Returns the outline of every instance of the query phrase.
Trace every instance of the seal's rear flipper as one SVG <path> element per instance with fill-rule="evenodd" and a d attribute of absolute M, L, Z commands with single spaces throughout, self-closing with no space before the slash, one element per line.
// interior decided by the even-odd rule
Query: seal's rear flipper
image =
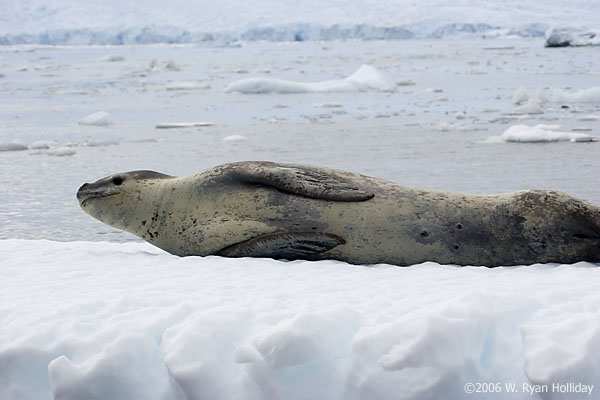
<path fill-rule="evenodd" d="M 327 171 L 309 166 L 293 164 L 280 164 L 269 162 L 246 162 L 229 165 L 231 169 L 228 173 L 232 179 L 242 182 L 270 186 L 282 191 L 310 198 L 334 201 L 345 201 L 349 202 L 369 200 L 374 197 L 374 193 L 361 189 L 357 185 L 333 170 Z"/>
<path fill-rule="evenodd" d="M 262 235 L 246 241 L 229 246 L 219 251 L 217 255 L 229 257 L 262 257 L 293 260 L 296 259 L 314 259 L 316 255 L 329 250 L 341 244 L 345 244 L 345 240 L 338 236 L 329 233 L 307 232 L 282 232 L 277 233 Z"/>

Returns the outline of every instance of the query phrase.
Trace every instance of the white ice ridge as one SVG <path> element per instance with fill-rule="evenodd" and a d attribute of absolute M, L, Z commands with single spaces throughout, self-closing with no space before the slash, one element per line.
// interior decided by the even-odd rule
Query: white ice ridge
<path fill-rule="evenodd" d="M 229 259 L 217 257 L 175 257 L 144 243 L 68 242 L 0 240 L 0 323 L 0 398 L 14 400 L 39 399 L 84 400 L 144 399 L 149 400 L 212 399 L 340 399 L 442 399 L 456 400 L 468 398 L 464 388 L 467 383 L 499 382 L 516 385 L 519 391 L 494 393 L 494 399 L 518 400 L 531 399 L 531 394 L 522 390 L 524 384 L 552 385 L 560 382 L 594 386 L 592 395 L 574 398 L 596 398 L 600 389 L 600 298 L 598 292 L 599 266 L 583 262 L 572 265 L 540 265 L 505 268 L 457 267 L 426 263 L 405 268 L 386 265 L 356 266 L 334 261 L 306 262 L 285 262 L 268 259 Z"/>
<path fill-rule="evenodd" d="M 280 93 L 284 94 L 312 92 L 345 92 L 375 90 L 384 91 L 392 91 L 395 87 L 394 83 L 386 76 L 373 66 L 367 65 L 363 65 L 351 75 L 343 79 L 314 82 L 303 82 L 269 78 L 251 78 L 239 80 L 232 83 L 225 88 L 225 92 L 229 93 L 236 92 L 249 94 L 272 93 Z"/>
<path fill-rule="evenodd" d="M 487 141 L 494 142 L 556 142 L 560 141 L 581 142 L 588 142 L 595 141 L 599 138 L 586 134 L 573 132 L 565 132 L 559 131 L 561 125 L 548 125 L 540 124 L 533 126 L 523 124 L 511 126 L 507 129 L 499 136 L 490 137 Z"/>

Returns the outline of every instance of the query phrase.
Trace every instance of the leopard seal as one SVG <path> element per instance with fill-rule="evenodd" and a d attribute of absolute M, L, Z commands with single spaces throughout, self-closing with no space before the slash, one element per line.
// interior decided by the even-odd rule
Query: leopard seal
<path fill-rule="evenodd" d="M 554 262 L 571 263 L 579 261 L 600 262 L 600 207 L 556 191 L 531 190 L 491 195 L 479 195 L 420 189 L 344 171 L 306 165 L 265 162 L 240 162 L 214 167 L 185 177 L 175 177 L 151 171 L 137 171 L 115 174 L 80 187 L 76 195 L 81 207 L 88 214 L 109 225 L 129 232 L 170 253 L 181 256 L 218 255 L 232 257 L 267 257 L 283 259 L 334 259 L 356 264 L 388 263 L 398 265 L 408 265 L 429 261 L 445 264 L 495 266 Z"/>

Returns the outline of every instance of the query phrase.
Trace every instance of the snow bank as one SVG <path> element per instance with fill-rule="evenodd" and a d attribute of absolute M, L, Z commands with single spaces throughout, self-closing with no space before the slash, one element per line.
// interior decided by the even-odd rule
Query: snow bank
<path fill-rule="evenodd" d="M 382 265 L 355 266 L 333 261 L 309 262 L 284 262 L 267 259 L 183 258 L 169 255 L 145 243 L 116 244 L 108 243 L 0 240 L 0 322 L 0 398 L 13 400 L 30 399 L 190 399 L 464 399 L 466 383 L 501 382 L 504 391 L 494 394 L 494 399 L 531 399 L 530 393 L 522 390 L 524 384 L 568 383 L 594 385 L 591 398 L 596 398 L 600 389 L 600 296 L 597 289 L 600 268 L 590 263 L 502 268 L 495 269 L 443 266 L 431 262 L 405 268 Z M 507 393 L 504 384 L 516 384 L 517 392 Z M 567 398 L 562 393 L 543 398 Z"/>
<path fill-rule="evenodd" d="M 597 141 L 596 137 L 581 133 L 557 131 L 560 129 L 560 125 L 546 125 L 540 124 L 535 126 L 521 125 L 512 126 L 506 130 L 499 136 L 490 137 L 487 141 L 496 142 L 555 142 L 559 141 L 584 142 Z"/>
<path fill-rule="evenodd" d="M 552 93 L 551 101 L 555 103 L 581 103 L 600 104 L 600 87 L 592 87 L 594 88 L 584 89 L 573 93 L 569 93 L 559 89 L 553 88 Z"/>
<path fill-rule="evenodd" d="M 600 46 L 600 30 L 584 30 L 566 27 L 555 27 L 548 30 L 545 35 L 546 40 L 545 45 L 547 47 L 567 47 L 571 46 L 575 47 L 580 46 Z"/>
<path fill-rule="evenodd" d="M 345 92 L 375 90 L 384 91 L 392 91 L 395 87 L 394 83 L 386 76 L 374 67 L 369 65 L 362 65 L 359 69 L 345 79 L 316 82 L 302 82 L 268 78 L 256 78 L 244 79 L 233 82 L 224 89 L 226 93 L 236 92 L 249 94 L 272 93 L 280 93 L 284 94 L 314 92 Z"/>
<path fill-rule="evenodd" d="M 98 111 L 83 118 L 78 121 L 78 124 L 82 125 L 101 126 L 107 126 L 111 124 L 110 118 L 110 114 L 104 111 Z"/>

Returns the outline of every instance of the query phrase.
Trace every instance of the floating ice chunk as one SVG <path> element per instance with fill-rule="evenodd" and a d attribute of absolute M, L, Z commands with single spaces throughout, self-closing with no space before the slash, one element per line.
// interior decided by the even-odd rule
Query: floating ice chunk
<path fill-rule="evenodd" d="M 104 146 L 117 145 L 118 143 L 117 141 L 111 140 L 86 140 L 85 142 L 81 143 L 82 146 L 91 147 L 99 147 Z"/>
<path fill-rule="evenodd" d="M 553 88 L 552 91 L 552 96 L 551 100 L 555 103 L 583 103 L 600 104 L 600 87 L 594 87 L 588 89 L 580 90 L 574 93 L 569 93 L 562 90 Z"/>
<path fill-rule="evenodd" d="M 389 91 L 393 91 L 395 87 L 394 83 L 385 75 L 374 67 L 369 65 L 362 65 L 359 69 L 350 76 L 344 79 L 345 81 L 350 82 L 360 91 L 372 90 Z"/>
<path fill-rule="evenodd" d="M 438 123 L 437 127 L 439 131 L 443 132 L 447 132 L 455 128 L 455 127 L 456 126 L 451 123 L 445 122 L 443 122 L 439 124 Z"/>
<path fill-rule="evenodd" d="M 107 126 L 111 124 L 110 118 L 110 114 L 104 111 L 98 111 L 83 118 L 78 121 L 78 124 L 82 125 L 101 126 Z"/>
<path fill-rule="evenodd" d="M 594 46 L 600 46 L 600 31 L 594 30 L 582 31 L 584 30 L 565 27 L 561 27 L 559 28 L 555 27 L 547 30 L 545 35 L 546 39 L 545 47 Z"/>
<path fill-rule="evenodd" d="M 16 151 L 20 151 L 27 150 L 28 146 L 24 144 L 20 143 L 0 143 L 0 152 Z"/>
<path fill-rule="evenodd" d="M 166 70 L 175 71 L 181 71 L 181 68 L 172 60 L 165 61 L 161 61 L 157 59 L 152 59 L 148 66 L 148 72 L 158 72 Z"/>
<path fill-rule="evenodd" d="M 543 114 L 543 110 L 540 104 L 537 99 L 533 98 L 529 98 L 526 103 L 516 107 L 509 114 L 516 114 L 520 115 L 529 114 Z"/>
<path fill-rule="evenodd" d="M 316 82 L 301 82 L 270 78 L 253 78 L 236 81 L 225 88 L 226 93 L 236 92 L 249 94 L 272 93 L 284 93 L 288 94 L 293 93 L 318 92 L 344 92 L 373 90 L 386 91 L 390 91 L 394 90 L 395 85 L 390 79 L 374 67 L 369 65 L 362 65 L 359 69 L 345 79 Z"/>
<path fill-rule="evenodd" d="M 201 90 L 208 89 L 211 87 L 210 85 L 197 82 L 191 82 L 187 81 L 189 82 L 175 82 L 171 83 L 166 86 L 166 90 L 173 91 L 179 90 L 183 91 L 192 90 Z"/>
<path fill-rule="evenodd" d="M 123 56 L 111 54 L 108 54 L 99 59 L 101 60 L 99 61 L 110 62 L 121 62 L 125 60 L 125 59 Z"/>
<path fill-rule="evenodd" d="M 534 95 L 535 101 L 536 99 L 539 104 L 545 104 L 549 102 L 549 101 L 546 95 L 542 89 L 538 88 L 535 93 Z"/>
<path fill-rule="evenodd" d="M 157 124 L 155 128 L 158 129 L 188 128 L 193 127 L 204 127 L 211 126 L 215 124 L 214 122 L 206 122 L 202 121 L 204 122 L 191 122 L 169 123 L 163 123 Z"/>
<path fill-rule="evenodd" d="M 225 88 L 225 92 L 228 93 L 236 92 L 250 94 L 273 93 L 280 93 L 284 94 L 312 92 L 318 91 L 315 83 L 306 83 L 270 78 L 250 78 L 237 81 L 234 82 Z M 342 86 L 346 91 L 351 90 L 351 85 L 342 85 L 338 86 L 339 90 Z M 344 81 L 336 81 L 340 83 Z M 316 84 L 322 84 L 320 82 Z"/>
<path fill-rule="evenodd" d="M 230 135 L 225 137 L 222 140 L 226 142 L 244 141 L 248 139 L 244 136 L 240 135 Z"/>
<path fill-rule="evenodd" d="M 455 115 L 456 119 L 461 120 L 467 119 L 465 118 L 467 117 L 466 114 L 464 112 L 457 112 Z"/>
<path fill-rule="evenodd" d="M 590 115 L 592 114 L 583 116 L 577 118 L 578 121 L 600 121 L 600 115 Z"/>
<path fill-rule="evenodd" d="M 529 94 L 527 88 L 523 86 L 520 86 L 514 91 L 512 101 L 514 105 L 519 105 L 529 100 Z"/>
<path fill-rule="evenodd" d="M 76 154 L 76 151 L 71 148 L 67 147 L 61 147 L 54 150 L 48 152 L 47 154 L 51 156 L 61 157 L 70 156 Z"/>
<path fill-rule="evenodd" d="M 260 118 L 261 121 L 265 121 L 270 123 L 273 124 L 277 124 L 282 123 L 280 122 L 284 120 L 283 118 L 272 117 L 270 118 Z"/>
<path fill-rule="evenodd" d="M 50 141 L 36 141 L 28 146 L 29 149 L 34 150 L 46 150 L 56 145 L 56 142 Z"/>
<path fill-rule="evenodd" d="M 330 102 L 325 102 L 321 103 L 313 103 L 313 107 L 318 108 L 340 108 L 344 107 L 343 104 Z"/>
<path fill-rule="evenodd" d="M 557 131 L 560 129 L 560 125 L 546 125 L 540 124 L 535 126 L 521 125 L 512 126 L 503 132 L 501 136 L 490 137 L 487 141 L 494 142 L 555 142 L 560 141 L 583 142 L 588 142 L 597 140 L 596 137 L 580 133 Z"/>

